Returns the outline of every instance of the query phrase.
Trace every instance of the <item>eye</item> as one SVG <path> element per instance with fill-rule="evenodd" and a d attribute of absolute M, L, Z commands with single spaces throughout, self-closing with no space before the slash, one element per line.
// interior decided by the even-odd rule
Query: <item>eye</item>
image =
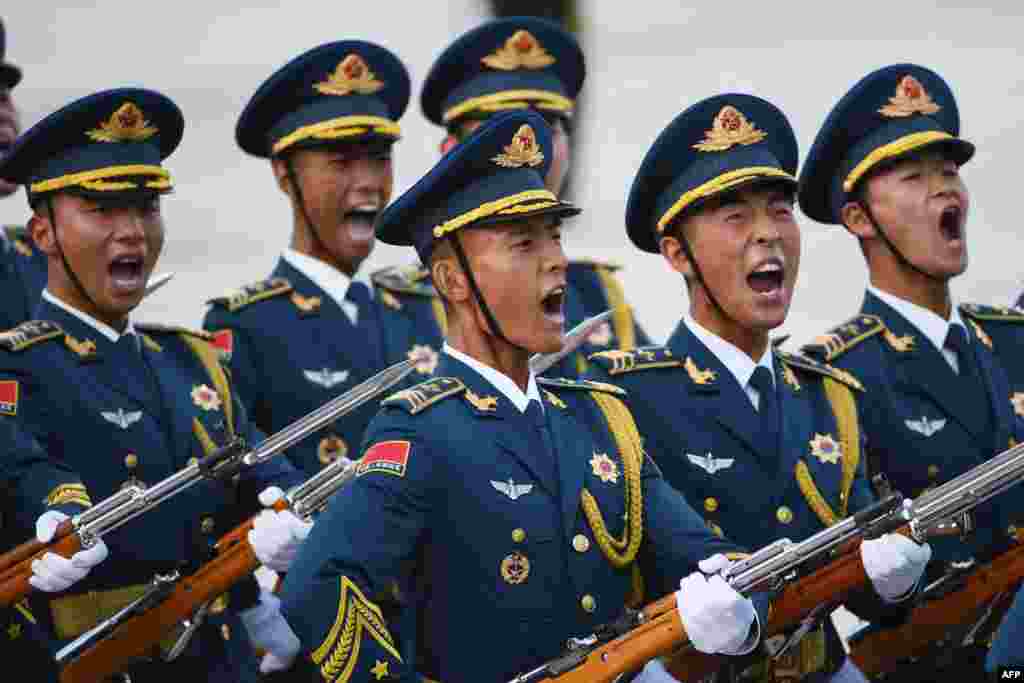
<path fill-rule="evenodd" d="M 913 171 L 906 174 L 901 179 L 906 182 L 912 182 L 921 179 L 921 173 L 917 171 Z"/>

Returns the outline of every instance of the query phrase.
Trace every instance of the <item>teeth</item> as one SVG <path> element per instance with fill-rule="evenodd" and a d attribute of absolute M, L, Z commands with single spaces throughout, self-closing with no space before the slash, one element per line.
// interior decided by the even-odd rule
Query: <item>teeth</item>
<path fill-rule="evenodd" d="M 758 273 L 767 272 L 776 272 L 782 270 L 781 266 L 775 263 L 767 263 L 757 268 L 754 272 Z"/>

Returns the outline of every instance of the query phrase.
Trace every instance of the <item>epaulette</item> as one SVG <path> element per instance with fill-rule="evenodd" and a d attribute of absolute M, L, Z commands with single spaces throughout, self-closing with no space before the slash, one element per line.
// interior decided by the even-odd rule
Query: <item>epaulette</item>
<path fill-rule="evenodd" d="M 622 388 L 606 383 L 588 380 L 576 380 L 561 378 L 555 378 L 537 377 L 536 380 L 538 384 L 542 386 L 591 391 L 597 391 L 611 394 L 619 396 L 625 396 L 627 392 Z"/>
<path fill-rule="evenodd" d="M 829 363 L 869 337 L 885 332 L 887 328 L 881 318 L 875 315 L 861 314 L 832 329 L 801 348 L 802 352 Z"/>
<path fill-rule="evenodd" d="M 429 297 L 436 297 L 436 292 L 431 282 L 429 270 L 417 263 L 405 266 L 392 266 L 373 272 L 370 276 L 371 281 L 380 288 L 393 292 Z"/>
<path fill-rule="evenodd" d="M 961 314 L 978 321 L 989 321 L 1007 323 L 1024 323 L 1024 310 L 1013 307 L 999 307 L 965 303 L 958 307 Z"/>
<path fill-rule="evenodd" d="M 639 348 L 629 351 L 617 350 L 602 351 L 590 355 L 587 360 L 596 363 L 610 375 L 614 375 L 648 369 L 678 367 L 683 366 L 683 362 L 672 354 L 671 350 L 666 347 L 652 346 Z"/>
<path fill-rule="evenodd" d="M 229 292 L 222 296 L 211 299 L 206 303 L 224 306 L 229 312 L 234 312 L 253 303 L 281 295 L 293 290 L 291 283 L 285 278 L 276 277 L 250 284 Z"/>
<path fill-rule="evenodd" d="M 42 320 L 34 320 L 25 322 L 10 330 L 0 333 L 0 346 L 10 352 L 19 352 L 41 342 L 56 339 L 63 339 L 65 334 L 62 328 L 54 322 Z"/>
<path fill-rule="evenodd" d="M 197 337 L 210 342 L 214 342 L 214 335 L 206 331 L 193 329 L 181 326 L 139 322 L 134 324 L 135 329 L 150 334 L 186 334 Z"/>
<path fill-rule="evenodd" d="M 857 391 L 865 391 L 862 383 L 855 377 L 847 371 L 819 361 L 805 355 L 787 352 L 776 349 L 775 354 L 788 366 L 794 367 L 820 375 L 827 376 Z"/>
<path fill-rule="evenodd" d="M 569 266 L 577 265 L 581 266 L 590 267 L 596 269 L 603 269 L 613 272 L 623 269 L 620 264 L 593 259 L 574 259 L 569 261 Z"/>
<path fill-rule="evenodd" d="M 451 377 L 441 377 L 432 379 L 391 395 L 382 401 L 380 405 L 395 405 L 400 407 L 413 416 L 428 407 L 444 399 L 462 393 L 466 388 L 463 382 L 457 378 Z"/>
<path fill-rule="evenodd" d="M 27 226 L 23 225 L 4 225 L 3 229 L 7 244 L 24 256 L 32 257 L 33 253 L 31 242 Z"/>

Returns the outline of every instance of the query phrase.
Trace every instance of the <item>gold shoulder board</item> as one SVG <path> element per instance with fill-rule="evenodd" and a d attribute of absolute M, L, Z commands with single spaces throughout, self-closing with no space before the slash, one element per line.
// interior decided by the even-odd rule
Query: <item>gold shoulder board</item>
<path fill-rule="evenodd" d="M 831 378 L 857 391 L 864 391 L 864 387 L 858 379 L 850 373 L 842 369 L 820 362 L 813 358 L 804 355 L 786 352 L 776 349 L 777 356 L 788 366 Z"/>
<path fill-rule="evenodd" d="M 429 270 L 417 263 L 406 266 L 393 266 L 373 272 L 370 277 L 371 281 L 380 288 L 396 293 L 409 294 L 428 297 L 436 297 L 436 292 L 431 282 Z"/>
<path fill-rule="evenodd" d="M 1012 307 L 998 307 L 975 304 L 961 304 L 959 307 L 961 314 L 978 321 L 988 321 L 1012 323 L 1024 323 L 1024 310 Z"/>
<path fill-rule="evenodd" d="M 461 393 L 466 387 L 460 379 L 452 377 L 440 377 L 432 379 L 391 395 L 380 403 L 385 406 L 392 405 L 400 407 L 413 416 L 428 407 L 444 399 Z"/>
<path fill-rule="evenodd" d="M 276 277 L 246 285 L 236 290 L 232 290 L 222 296 L 211 299 L 206 303 L 225 307 L 229 312 L 235 312 L 253 303 L 281 295 L 292 291 L 292 285 L 287 279 Z"/>
<path fill-rule="evenodd" d="M 549 387 L 590 391 L 595 391 L 620 396 L 626 396 L 626 390 L 608 383 L 586 380 L 574 380 L 562 378 L 553 378 L 537 377 L 536 380 L 539 385 Z"/>
<path fill-rule="evenodd" d="M 202 330 L 197 330 L 181 326 L 171 325 L 165 325 L 157 323 L 137 323 L 133 325 L 139 331 L 150 334 L 183 334 L 193 336 L 208 341 L 213 341 L 214 337 L 212 333 Z"/>
<path fill-rule="evenodd" d="M 38 343 L 49 340 L 63 338 L 65 333 L 60 326 L 50 321 L 35 320 L 25 322 L 10 330 L 0 333 L 0 346 L 10 352 L 20 352 Z"/>
<path fill-rule="evenodd" d="M 826 362 L 830 362 L 866 339 L 887 330 L 885 325 L 879 316 L 861 314 L 819 336 L 810 343 L 800 348 L 803 353 Z"/>
<path fill-rule="evenodd" d="M 671 350 L 666 347 L 658 347 L 652 346 L 626 351 L 616 349 L 594 353 L 587 358 L 589 362 L 595 363 L 604 369 L 610 375 L 615 375 L 642 370 L 659 368 L 682 367 L 684 363 L 672 354 Z"/>

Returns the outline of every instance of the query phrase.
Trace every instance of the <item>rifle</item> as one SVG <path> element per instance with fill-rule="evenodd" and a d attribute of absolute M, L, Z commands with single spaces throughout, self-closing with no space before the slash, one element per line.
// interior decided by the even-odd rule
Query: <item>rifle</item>
<path fill-rule="evenodd" d="M 861 542 L 896 530 L 920 543 L 932 536 L 967 532 L 966 513 L 1024 479 L 1024 444 L 1009 450 L 911 501 L 893 492 L 873 505 L 797 543 L 782 538 L 723 571 L 723 577 L 744 596 L 761 590 L 776 593 L 761 642 L 797 627 L 768 656 L 779 657 L 834 608 L 869 583 L 858 549 Z M 697 679 L 720 668 L 721 658 L 695 651 L 688 641 L 672 594 L 638 611 L 627 611 L 625 616 L 583 638 L 570 638 L 565 654 L 513 679 L 511 683 L 533 683 L 555 679 L 559 683 L 610 682 L 623 673 L 638 669 L 652 658 L 673 653 L 669 672 L 683 680 Z"/>
<path fill-rule="evenodd" d="M 31 592 L 32 561 L 46 552 L 53 552 L 67 557 L 96 543 L 98 539 L 203 480 L 227 480 L 242 470 L 264 462 L 373 398 L 402 379 L 414 369 L 414 361 L 407 360 L 389 367 L 347 392 L 335 398 L 266 439 L 258 446 L 248 451 L 243 439 L 236 439 L 176 473 L 148 487 L 132 484 L 62 523 L 48 544 L 33 539 L 0 556 L 0 605 L 7 606 Z"/>
<path fill-rule="evenodd" d="M 124 664 L 147 653 L 183 620 L 204 609 L 213 600 L 260 565 L 248 541 L 248 533 L 254 526 L 251 518 L 219 539 L 214 549 L 214 558 L 191 575 L 175 581 L 172 589 L 166 589 L 164 582 L 155 598 L 144 600 L 145 596 L 98 625 L 59 652 L 58 663 L 64 665 L 60 677 L 61 683 L 88 683 L 104 679 L 122 669 Z M 290 510 L 301 519 L 308 521 L 325 508 L 332 495 L 354 476 L 359 463 L 336 460 L 315 475 L 291 490 L 273 506 L 277 511 Z M 564 336 L 562 350 L 549 354 L 536 354 L 530 361 L 532 372 L 542 372 L 581 344 L 594 328 L 610 316 L 612 312 L 606 312 L 582 322 Z M 191 624 L 198 624 L 198 618 L 191 618 Z"/>
<path fill-rule="evenodd" d="M 64 665 L 60 675 L 60 683 L 84 683 L 101 680 L 122 670 L 126 663 L 147 653 L 183 620 L 188 619 L 257 568 L 260 563 L 248 541 L 248 533 L 254 526 L 252 518 L 219 539 L 214 550 L 216 556 L 193 574 L 174 582 L 172 587 L 135 609 L 125 609 L 102 622 L 58 653 L 57 663 Z M 325 507 L 330 497 L 354 475 L 358 463 L 336 460 L 305 482 L 292 489 L 273 506 L 279 511 L 289 509 L 300 518 L 308 521 Z"/>
<path fill-rule="evenodd" d="M 868 633 L 861 638 L 852 638 L 850 657 L 868 677 L 889 672 L 902 663 L 919 660 L 939 650 L 968 645 L 979 641 L 978 633 L 995 629 L 1013 597 L 1016 584 L 1024 578 L 1024 545 L 1018 544 L 984 566 L 948 573 L 926 587 L 906 621 L 898 627 Z"/>

